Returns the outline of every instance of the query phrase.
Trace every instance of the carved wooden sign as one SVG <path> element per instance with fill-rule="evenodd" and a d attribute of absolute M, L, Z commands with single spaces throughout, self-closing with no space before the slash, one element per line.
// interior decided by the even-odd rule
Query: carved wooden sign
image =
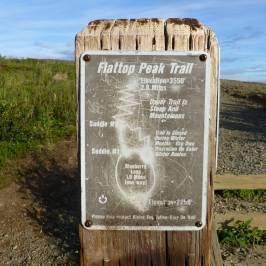
<path fill-rule="evenodd" d="M 82 189 L 82 223 L 87 229 L 134 230 L 201 230 L 206 222 L 207 196 L 208 149 L 210 95 L 210 62 L 208 53 L 198 51 L 182 52 L 141 52 L 87 51 L 81 55 L 80 96 L 80 142 Z"/>

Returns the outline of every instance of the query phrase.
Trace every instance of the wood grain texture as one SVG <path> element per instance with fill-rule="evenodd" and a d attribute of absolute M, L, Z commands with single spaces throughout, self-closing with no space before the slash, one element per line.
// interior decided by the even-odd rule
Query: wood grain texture
<path fill-rule="evenodd" d="M 222 266 L 223 264 L 223 262 L 221 254 L 220 247 L 216 230 L 216 225 L 217 224 L 213 223 L 212 232 L 212 248 L 211 261 L 211 265 Z"/>
<path fill-rule="evenodd" d="M 207 225 L 202 231 L 196 232 L 167 232 L 145 231 L 89 231 L 80 226 L 81 258 L 81 264 L 85 266 L 97 265 L 132 266 L 152 266 L 156 265 L 179 266 L 195 265 L 207 266 L 211 264 L 212 221 L 213 221 L 212 205 L 213 195 L 213 175 L 215 171 L 216 138 L 217 126 L 216 122 L 219 56 L 218 53 L 218 43 L 214 33 L 195 19 L 169 19 L 165 21 L 158 19 L 138 19 L 136 20 L 113 20 L 93 21 L 81 32 L 76 36 L 76 61 L 80 56 L 80 54 L 86 50 L 99 50 L 160 51 L 168 50 L 181 51 L 207 51 L 211 58 L 211 107 L 209 149 L 209 170 L 208 174 L 209 178 L 208 193 L 208 218 Z M 79 77 L 79 63 L 77 63 L 77 80 Z M 77 90 L 79 93 L 79 80 L 77 83 Z"/>
<path fill-rule="evenodd" d="M 217 190 L 222 190 L 226 189 L 230 190 L 241 189 L 266 189 L 266 175 L 236 175 L 229 174 L 225 175 L 216 175 L 214 178 L 214 189 Z"/>

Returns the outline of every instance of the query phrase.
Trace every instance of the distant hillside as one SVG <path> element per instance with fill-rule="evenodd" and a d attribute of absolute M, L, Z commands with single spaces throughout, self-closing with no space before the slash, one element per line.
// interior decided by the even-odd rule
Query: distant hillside
<path fill-rule="evenodd" d="M 225 93 L 236 97 L 245 98 L 249 100 L 251 100 L 261 104 L 265 104 L 266 106 L 266 83 L 245 82 L 228 80 L 221 80 L 221 89 L 222 93 Z"/>

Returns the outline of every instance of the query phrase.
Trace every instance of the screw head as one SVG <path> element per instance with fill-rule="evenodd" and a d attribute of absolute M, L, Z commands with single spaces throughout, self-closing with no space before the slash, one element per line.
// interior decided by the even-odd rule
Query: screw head
<path fill-rule="evenodd" d="M 207 60 L 207 55 L 205 54 L 201 54 L 199 57 L 200 61 L 204 61 L 203 62 Z"/>
<path fill-rule="evenodd" d="M 202 226 L 202 222 L 201 221 L 197 221 L 195 224 L 196 227 L 201 227 Z"/>
<path fill-rule="evenodd" d="M 91 220 L 86 220 L 85 223 L 86 228 L 87 227 L 91 227 L 93 223 L 92 222 Z"/>
<path fill-rule="evenodd" d="M 86 62 L 90 61 L 90 56 L 87 54 L 86 53 L 83 57 L 83 60 Z"/>

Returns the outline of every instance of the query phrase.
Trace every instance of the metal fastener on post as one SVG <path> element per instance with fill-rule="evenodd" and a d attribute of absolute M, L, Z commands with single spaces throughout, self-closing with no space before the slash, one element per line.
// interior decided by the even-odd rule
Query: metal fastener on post
<path fill-rule="evenodd" d="M 87 227 L 91 227 L 92 225 L 92 221 L 90 220 L 86 220 L 85 225 Z"/>
<path fill-rule="evenodd" d="M 90 61 L 90 56 L 87 54 L 83 56 L 83 60 L 86 62 Z"/>
<path fill-rule="evenodd" d="M 205 54 L 201 54 L 199 57 L 200 61 L 206 61 L 207 59 L 207 55 Z"/>
<path fill-rule="evenodd" d="M 202 226 L 202 222 L 201 221 L 197 221 L 195 224 L 195 226 L 200 227 Z"/>

